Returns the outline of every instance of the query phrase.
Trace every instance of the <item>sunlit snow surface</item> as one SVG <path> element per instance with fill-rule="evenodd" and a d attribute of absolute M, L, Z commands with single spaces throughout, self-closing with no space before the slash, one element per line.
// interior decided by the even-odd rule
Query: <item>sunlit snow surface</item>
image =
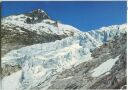
<path fill-rule="evenodd" d="M 18 90 L 22 89 L 25 90 L 32 90 L 30 89 L 39 86 L 46 89 L 52 80 L 54 80 L 55 76 L 56 73 L 68 68 L 70 68 L 74 65 L 77 65 L 82 62 L 86 61 L 91 60 L 91 55 L 90 50 L 92 50 L 101 45 L 107 40 L 111 39 L 113 37 L 117 34 L 119 34 L 125 32 L 126 28 L 125 25 L 118 25 L 105 28 L 102 28 L 101 30 L 86 32 L 81 32 L 73 27 L 68 25 L 58 24 L 61 26 L 57 29 L 61 31 L 56 31 L 56 27 L 50 26 L 49 26 L 51 30 L 55 31 L 55 33 L 59 34 L 65 30 L 72 30 L 76 32 L 74 36 L 68 37 L 64 39 L 53 42 L 47 43 L 37 44 L 25 47 L 22 48 L 17 50 L 13 50 L 7 54 L 2 58 L 2 67 L 7 64 L 12 65 L 20 65 L 22 68 L 22 75 L 19 75 L 19 72 L 17 72 L 9 76 L 4 78 L 2 81 L 3 81 L 6 79 L 7 82 L 3 83 L 3 88 L 7 87 L 6 86 L 5 84 L 6 84 L 15 78 L 15 82 L 16 81 L 14 85 L 9 84 L 10 88 L 14 88 L 8 90 L 16 90 L 16 83 L 18 84 L 19 78 L 20 80 L 20 85 Z M 39 33 L 39 30 L 38 29 L 41 24 L 33 26 L 32 30 L 38 30 Z M 18 22 L 20 23 L 16 25 L 24 26 L 25 28 L 29 28 L 31 27 L 26 25 L 26 24 Z M 5 19 L 4 23 L 8 23 L 10 21 L 6 21 Z M 11 22 L 14 24 L 17 22 L 15 21 Z M 95 73 L 97 72 L 94 72 L 95 76 L 96 75 Z M 45 28 L 47 26 L 46 24 Z M 101 72 L 104 73 L 104 71 Z M 14 16 L 13 19 L 15 18 Z M 98 69 L 94 70 L 95 71 Z"/>
<path fill-rule="evenodd" d="M 2 83 L 2 90 L 18 90 L 19 89 L 20 81 L 21 73 L 22 71 L 21 70 L 17 72 L 12 74 L 9 76 L 3 78 Z"/>
<path fill-rule="evenodd" d="M 25 19 L 28 17 L 22 14 L 21 15 L 17 15 L 16 17 L 16 15 L 12 16 L 9 16 L 2 19 L 2 24 L 7 26 L 10 27 L 16 27 L 18 31 L 19 30 L 20 32 L 24 32 L 21 30 L 20 31 L 20 27 L 21 27 L 30 31 L 35 31 L 39 34 L 41 34 L 45 32 L 46 33 L 53 34 L 62 35 L 66 33 L 66 34 L 70 34 L 72 32 L 79 32 L 79 30 L 69 25 L 65 25 L 65 24 L 58 23 L 58 26 L 53 25 L 54 22 L 55 24 L 55 21 L 48 19 L 42 21 L 42 22 L 34 24 L 31 24 L 25 23 Z"/>
<path fill-rule="evenodd" d="M 119 56 L 115 57 L 117 58 L 107 60 L 107 61 L 103 63 L 92 71 L 93 72 L 92 75 L 93 77 L 97 77 L 106 73 L 108 74 L 108 70 L 109 72 L 110 70 L 115 64 L 115 63 L 119 58 Z"/>

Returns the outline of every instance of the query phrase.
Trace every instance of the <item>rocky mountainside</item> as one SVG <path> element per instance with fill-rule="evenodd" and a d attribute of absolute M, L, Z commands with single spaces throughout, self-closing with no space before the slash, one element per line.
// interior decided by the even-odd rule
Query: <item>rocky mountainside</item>
<path fill-rule="evenodd" d="M 20 48 L 26 46 L 35 44 L 39 43 L 43 43 L 50 42 L 57 40 L 60 40 L 66 37 L 71 36 L 75 33 L 79 31 L 75 28 L 71 26 L 59 23 L 59 22 L 52 20 L 43 10 L 37 9 L 39 10 L 33 10 L 32 12 L 18 15 L 14 15 L 2 18 L 1 32 L 2 44 L 2 56 L 11 50 Z"/>
<path fill-rule="evenodd" d="M 5 32 L 10 34 L 3 34 L 2 42 L 3 52 L 7 48 L 7 50 L 4 54 L 2 58 L 2 90 L 37 90 L 58 89 L 106 89 L 125 88 L 126 84 L 126 35 L 127 37 L 126 30 L 126 24 L 120 25 L 113 25 L 108 27 L 104 27 L 97 30 L 93 30 L 88 32 L 83 32 L 71 26 L 67 25 L 54 21 L 43 11 L 40 9 L 29 13 L 18 15 L 10 16 L 3 19 L 2 24 L 3 31 L 10 30 Z M 6 47 L 3 46 L 7 45 L 5 44 L 10 45 L 14 44 L 14 46 L 19 47 L 16 49 L 12 48 L 10 50 Z M 23 36 L 27 34 L 29 36 Z M 17 29 L 12 29 L 15 27 Z M 35 35 L 40 35 L 38 37 Z"/>
<path fill-rule="evenodd" d="M 82 90 L 89 89 L 114 89 L 125 88 L 127 82 L 126 81 L 127 76 L 126 71 L 127 73 L 126 66 L 127 62 L 126 55 L 126 48 L 127 44 L 126 37 L 126 32 L 125 34 L 121 34 L 121 36 L 116 36 L 111 40 L 99 47 L 93 50 L 91 55 L 92 57 L 92 59 L 90 61 L 86 62 L 84 62 L 78 65 L 71 68 L 72 69 L 67 69 L 58 74 L 57 73 L 57 78 L 51 82 L 51 87 L 50 85 L 49 89 L 84 89 Z"/>

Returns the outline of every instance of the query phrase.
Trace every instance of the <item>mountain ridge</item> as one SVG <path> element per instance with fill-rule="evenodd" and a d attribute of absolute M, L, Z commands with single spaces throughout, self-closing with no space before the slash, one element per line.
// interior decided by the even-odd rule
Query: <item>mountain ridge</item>
<path fill-rule="evenodd" d="M 78 31 L 77 31 L 77 29 L 71 26 L 59 23 L 59 22 L 51 20 L 50 18 L 46 18 L 42 19 L 41 20 L 40 22 L 36 21 L 34 22 L 36 23 L 26 23 L 26 19 L 30 16 L 26 16 L 25 14 L 21 14 L 17 15 L 13 15 L 3 18 L 2 19 L 1 28 L 2 46 L 2 56 L 8 52 L 13 49 L 18 49 L 22 47 L 35 44 L 40 43 L 52 42 L 56 40 L 60 40 L 69 36 L 71 36 Z M 39 9 L 39 16 L 38 15 L 38 13 L 32 16 L 34 17 L 38 17 L 40 16 L 40 11 L 42 16 L 44 16 L 50 17 L 43 11 L 46 14 L 42 14 L 42 11 L 41 11 Z M 33 10 L 35 11 L 29 12 L 29 14 L 33 14 L 31 13 L 36 11 L 37 12 L 38 12 L 38 10 Z"/>
<path fill-rule="evenodd" d="M 112 62 L 111 66 L 114 69 L 108 68 L 109 71 L 117 69 L 123 63 L 125 63 L 126 58 L 124 58 L 126 53 L 121 51 L 126 50 L 126 24 L 121 25 L 117 25 L 106 27 L 101 28 L 98 30 L 94 30 L 87 32 L 83 32 L 69 25 L 66 25 L 49 19 L 45 19 L 41 21 L 34 23 L 26 23 L 25 21 L 27 17 L 21 14 L 22 15 L 6 17 L 2 22 L 3 40 L 2 46 L 10 44 L 10 42 L 17 46 L 24 45 L 16 49 L 12 48 L 12 49 L 7 51 L 2 58 L 2 65 L 3 73 L 2 71 L 3 77 L 3 88 L 9 90 L 6 85 L 10 85 L 13 83 L 7 83 L 13 81 L 11 80 L 16 78 L 16 83 L 10 88 L 14 90 L 18 89 L 19 90 L 29 90 L 54 89 L 75 89 L 84 88 L 82 89 L 89 88 L 103 88 L 104 84 L 100 80 L 96 78 L 97 70 L 102 67 L 108 63 Z M 102 71 L 98 77 L 102 78 L 101 74 L 105 75 L 110 75 L 111 79 L 113 74 L 103 74 L 108 71 Z M 125 67 L 119 68 L 119 73 L 122 70 L 124 77 L 125 75 Z M 115 83 L 114 84 L 109 86 L 104 88 L 114 88 Z M 118 63 L 115 67 L 116 61 L 121 61 L 122 63 Z M 87 85 L 88 80 L 95 82 L 93 83 L 89 82 Z M 117 83 L 114 78 L 111 83 L 115 82 Z M 3 50 L 8 48 L 4 46 Z M 27 42 L 29 41 L 31 42 L 28 45 Z M 122 81 L 122 77 L 118 79 Z M 21 37 L 25 37 L 24 38 L 20 40 Z M 23 36 L 27 34 L 29 36 Z M 77 75 L 81 75 L 78 78 Z M 85 81 L 83 81 L 83 76 Z M 94 75 L 90 74 L 93 73 Z M 69 85 L 68 80 L 70 83 Z M 41 37 L 41 39 L 38 38 Z"/>

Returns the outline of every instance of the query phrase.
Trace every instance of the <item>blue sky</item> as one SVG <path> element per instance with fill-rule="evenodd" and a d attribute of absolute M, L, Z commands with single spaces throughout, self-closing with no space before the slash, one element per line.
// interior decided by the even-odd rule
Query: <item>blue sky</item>
<path fill-rule="evenodd" d="M 2 16 L 8 16 L 14 14 L 16 14 L 25 13 L 35 9 L 42 9 L 47 12 L 50 17 L 54 20 L 57 20 L 62 22 L 63 23 L 71 25 L 83 31 L 88 31 L 90 30 L 99 28 L 105 26 L 113 25 L 117 24 L 121 24 L 126 23 L 126 10 L 127 6 L 126 5 L 126 1 L 92 1 L 94 2 L 90 1 L 70 1 L 71 2 L 63 1 L 58 2 L 46 1 L 28 1 L 30 2 L 25 1 L 19 2 L 20 1 L 6 2 L 5 1 L 1 4 L 3 5 L 2 10 Z"/>

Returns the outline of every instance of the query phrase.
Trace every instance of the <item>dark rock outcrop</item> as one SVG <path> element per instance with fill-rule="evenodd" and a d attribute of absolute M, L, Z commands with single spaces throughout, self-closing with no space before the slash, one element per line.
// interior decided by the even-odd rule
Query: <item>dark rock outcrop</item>
<path fill-rule="evenodd" d="M 28 17 L 25 22 L 29 24 L 34 23 L 32 24 L 37 23 L 38 23 L 45 19 L 50 19 L 50 17 L 46 14 L 47 13 L 40 9 L 36 9 L 38 10 L 34 10 L 30 13 L 27 13 L 24 15 L 28 16 Z"/>

